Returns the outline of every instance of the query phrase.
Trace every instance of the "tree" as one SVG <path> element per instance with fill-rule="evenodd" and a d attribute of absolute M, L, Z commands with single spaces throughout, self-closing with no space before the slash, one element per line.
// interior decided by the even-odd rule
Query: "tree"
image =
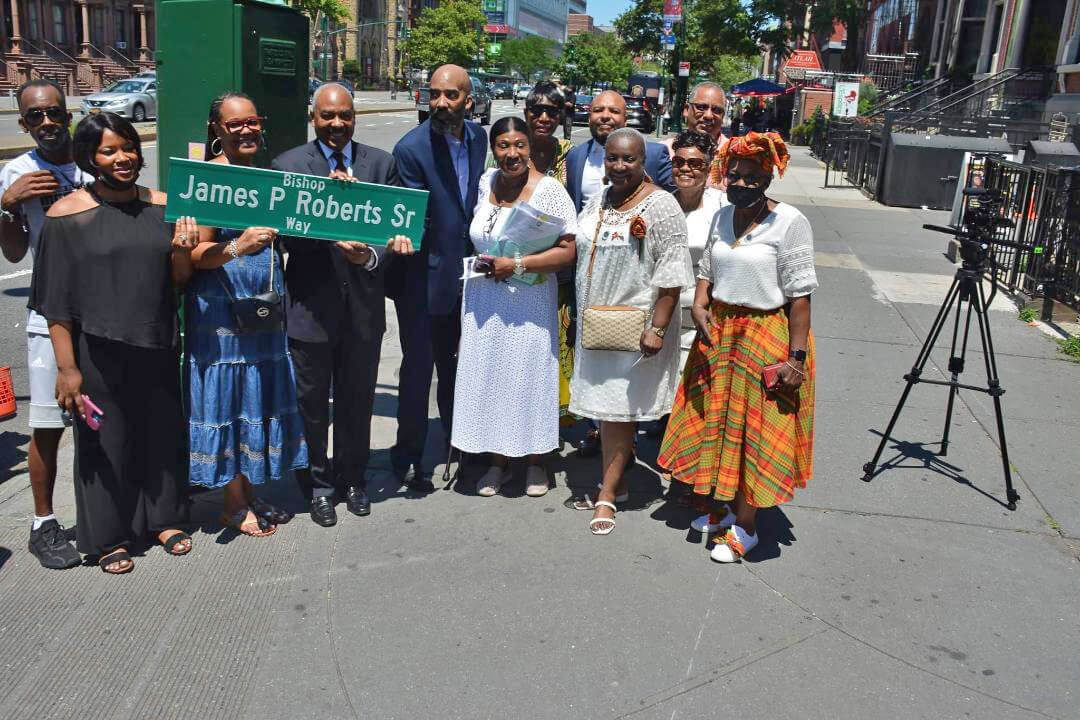
<path fill-rule="evenodd" d="M 341 23 L 349 19 L 349 9 L 344 0 L 288 0 L 289 6 L 306 14 L 311 18 L 312 24 L 317 26 L 321 16 L 325 16 L 330 22 Z"/>
<path fill-rule="evenodd" d="M 434 8 L 425 8 L 417 24 L 404 44 L 404 52 L 408 55 L 413 66 L 430 70 L 440 65 L 448 63 L 469 67 L 476 63 L 480 48 L 480 31 L 486 20 L 479 0 L 449 0 Z"/>
<path fill-rule="evenodd" d="M 727 92 L 731 86 L 753 78 L 757 76 L 761 63 L 760 58 L 755 56 L 721 55 L 713 60 L 711 67 L 705 75 L 711 80 L 716 83 Z"/>
<path fill-rule="evenodd" d="M 552 69 L 554 62 L 555 43 L 549 39 L 541 36 L 531 35 L 520 38 L 507 39 L 501 46 L 500 58 L 507 72 L 518 71 L 528 82 L 538 72 Z"/>
<path fill-rule="evenodd" d="M 633 60 L 621 43 L 614 35 L 606 33 L 583 33 L 571 37 L 564 47 L 558 67 L 561 78 L 576 87 L 599 83 L 609 83 L 615 87 L 624 86 L 634 69 Z"/>

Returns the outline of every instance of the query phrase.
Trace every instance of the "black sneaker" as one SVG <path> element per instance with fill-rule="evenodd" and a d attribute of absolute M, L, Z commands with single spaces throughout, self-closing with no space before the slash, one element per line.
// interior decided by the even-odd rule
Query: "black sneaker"
<path fill-rule="evenodd" d="M 64 529 L 54 518 L 44 522 L 39 529 L 31 531 L 28 549 L 39 561 L 43 567 L 50 569 L 65 569 L 81 564 L 81 558 L 74 546 L 68 540 Z"/>

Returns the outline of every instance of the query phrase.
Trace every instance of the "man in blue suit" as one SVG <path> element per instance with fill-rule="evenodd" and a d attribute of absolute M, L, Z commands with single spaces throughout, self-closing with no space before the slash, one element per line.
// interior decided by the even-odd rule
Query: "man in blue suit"
<path fill-rule="evenodd" d="M 567 189 L 580 213 L 589 200 L 603 188 L 604 166 L 604 145 L 611 132 L 626 125 L 626 102 L 618 92 L 608 90 L 601 93 L 594 98 L 590 107 L 589 126 L 592 139 L 572 149 L 566 156 L 567 180 Z M 676 189 L 672 176 L 670 157 L 666 148 L 659 143 L 646 143 L 645 170 L 654 183 L 672 193 Z"/>
<path fill-rule="evenodd" d="M 610 133 L 626 125 L 626 102 L 618 92 L 608 90 L 594 97 L 590 107 L 589 126 L 592 139 L 573 148 L 566 156 L 567 181 L 566 187 L 579 213 L 593 196 L 599 194 L 604 186 L 604 146 Z M 670 192 L 676 189 L 673 179 L 670 156 L 666 147 L 657 143 L 646 143 L 645 171 L 655 184 Z M 584 438 L 576 446 L 581 457 L 595 456 L 599 451 L 599 433 L 594 423 L 589 420 L 589 429 Z"/>
<path fill-rule="evenodd" d="M 487 134 L 478 124 L 464 120 L 472 105 L 471 82 L 465 69 L 455 65 L 443 65 L 431 75 L 429 119 L 405 135 L 392 150 L 402 185 L 429 191 L 426 228 L 419 253 L 395 258 L 395 266 L 386 282 L 386 293 L 395 300 L 403 357 L 399 375 L 398 431 L 396 443 L 391 452 L 393 468 L 401 481 L 415 491 L 431 492 L 434 488 L 429 475 L 420 464 L 426 440 L 429 397 L 433 368 L 439 377 L 437 396 L 440 417 L 447 439 L 450 435 L 460 322 L 461 277 L 464 257 L 471 253 L 469 231 L 487 151 Z"/>

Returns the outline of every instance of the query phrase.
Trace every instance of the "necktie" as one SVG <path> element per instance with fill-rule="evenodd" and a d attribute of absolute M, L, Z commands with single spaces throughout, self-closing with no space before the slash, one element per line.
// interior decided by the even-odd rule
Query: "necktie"
<path fill-rule="evenodd" d="M 334 166 L 331 170 L 340 170 L 347 173 L 344 156 L 341 151 L 334 151 L 331 156 L 331 157 L 334 162 Z"/>

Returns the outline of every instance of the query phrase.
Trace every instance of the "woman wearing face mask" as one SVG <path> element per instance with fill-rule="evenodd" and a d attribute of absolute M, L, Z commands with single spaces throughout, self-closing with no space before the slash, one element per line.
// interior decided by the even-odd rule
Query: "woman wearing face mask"
<path fill-rule="evenodd" d="M 693 272 L 686 238 L 687 228 L 682 209 L 673 196 L 654 185 L 645 174 L 645 139 L 638 131 L 624 127 L 611 133 L 605 144 L 605 170 L 608 187 L 589 201 L 579 217 L 577 273 L 578 326 L 575 369 L 571 389 L 571 413 L 600 422 L 603 467 L 601 486 L 596 496 L 588 495 L 568 501 L 574 509 L 594 510 L 589 530 L 599 536 L 614 531 L 616 503 L 629 497 L 622 473 L 632 461 L 635 423 L 659 419 L 670 411 L 678 379 L 679 358 L 678 303 L 680 289 L 693 284 Z M 622 313 L 641 311 L 645 321 L 635 351 L 605 349 L 585 348 L 584 336 L 597 326 L 585 321 L 585 310 L 598 319 L 609 307 L 623 307 Z"/>
<path fill-rule="evenodd" d="M 757 546 L 756 510 L 789 502 L 797 488 L 804 488 L 812 473 L 812 459 L 815 369 L 813 339 L 810 330 L 810 294 L 817 288 L 811 227 L 798 209 L 765 197 L 774 171 L 782 174 L 790 157 L 778 133 L 752 133 L 730 140 L 720 153 L 730 204 L 719 211 L 700 264 L 692 314 L 699 333 L 688 360 L 658 460 L 698 495 L 727 505 L 709 516 L 707 531 L 727 530 L 716 538 L 711 558 L 720 562 L 734 562 Z M 776 367 L 777 386 L 766 388 L 766 368 Z"/>
<path fill-rule="evenodd" d="M 266 227 L 252 227 L 242 231 L 199 227 L 199 244 L 191 254 L 196 270 L 188 288 L 186 308 L 186 344 L 190 399 L 190 484 L 211 488 L 224 487 L 224 523 L 247 536 L 261 537 L 275 533 L 277 524 L 291 517 L 254 495 L 253 485 L 262 485 L 308 463 L 298 411 L 293 370 L 280 313 L 255 327 L 240 328 L 233 311 L 235 301 L 274 291 L 279 301 L 284 292 L 282 266 L 275 244 L 276 230 Z M 263 120 L 251 99 L 240 93 L 227 93 L 211 102 L 207 127 L 206 157 L 215 163 L 252 166 L 262 145 Z"/>
<path fill-rule="evenodd" d="M 555 272 L 575 261 L 576 214 L 572 200 L 560 183 L 530 167 L 530 143 L 527 124 L 515 117 L 504 117 L 492 125 L 489 139 L 498 167 L 482 175 L 470 235 L 486 277 L 472 277 L 465 282 L 451 444 L 466 453 L 490 453 L 492 464 L 477 484 L 478 495 L 495 496 L 508 478 L 508 457 L 527 457 L 526 495 L 542 496 L 549 490 L 548 476 L 540 464 L 540 456 L 558 448 L 559 368 Z M 494 257 L 502 230 L 515 208 L 524 203 L 561 222 L 562 229 L 553 247 L 527 256 Z M 531 285 L 519 282 L 525 275 L 539 273 L 542 281 Z"/>
<path fill-rule="evenodd" d="M 191 538 L 176 527 L 181 514 L 186 443 L 177 366 L 177 330 L 174 287 L 183 285 L 192 273 L 191 251 L 196 241 L 193 221 L 183 218 L 172 234 L 164 221 L 165 194 L 135 185 L 144 162 L 138 134 L 128 121 L 112 113 L 90 115 L 79 123 L 73 138 L 73 158 L 80 169 L 96 178 L 92 184 L 57 201 L 48 211 L 35 264 L 30 305 L 47 319 L 58 368 L 56 400 L 75 420 L 75 483 L 78 550 L 95 558 L 107 574 L 129 573 L 134 567 L 129 551 L 156 540 L 172 555 L 183 555 L 191 550 Z"/>

